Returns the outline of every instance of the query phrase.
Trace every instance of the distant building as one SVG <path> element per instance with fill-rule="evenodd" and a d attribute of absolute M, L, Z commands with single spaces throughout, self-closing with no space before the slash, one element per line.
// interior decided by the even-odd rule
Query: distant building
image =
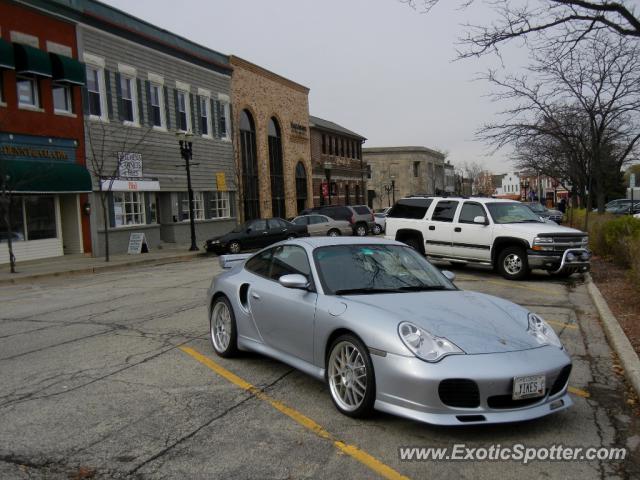
<path fill-rule="evenodd" d="M 313 203 L 315 207 L 327 204 L 338 205 L 361 204 L 365 202 L 365 170 L 362 145 L 367 139 L 363 136 L 333 122 L 316 117 L 309 116 L 311 139 L 311 159 L 313 167 Z"/>
<path fill-rule="evenodd" d="M 445 193 L 450 194 L 455 193 L 456 184 L 455 173 L 455 167 L 450 163 L 448 162 L 444 164 L 444 189 Z"/>
<path fill-rule="evenodd" d="M 375 209 L 386 207 L 392 205 L 395 199 L 418 194 L 442 194 L 446 191 L 445 186 L 445 171 L 449 172 L 448 182 L 451 182 L 452 167 L 445 168 L 445 156 L 440 152 L 421 146 L 403 146 L 399 147 L 387 147 L 365 148 L 362 153 L 368 169 L 367 182 L 368 202 L 369 206 Z M 451 191 L 455 190 L 452 184 L 448 186 Z"/>

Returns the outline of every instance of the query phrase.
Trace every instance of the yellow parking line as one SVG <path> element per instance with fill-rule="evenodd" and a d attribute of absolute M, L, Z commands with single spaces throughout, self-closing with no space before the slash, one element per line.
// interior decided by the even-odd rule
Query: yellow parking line
<path fill-rule="evenodd" d="M 322 438 L 331 441 L 337 449 L 350 456 L 384 478 L 391 480 L 409 480 L 404 476 L 366 452 L 355 446 L 347 444 L 337 439 L 329 432 L 313 420 L 281 402 L 274 399 L 259 389 L 194 349 L 186 346 L 179 346 L 180 350 L 189 355 L 219 375 L 240 388 L 250 393 L 257 398 L 264 401 L 296 422 Z"/>
<path fill-rule="evenodd" d="M 565 328 L 576 329 L 579 327 L 576 324 L 572 323 L 568 323 L 550 320 L 546 320 L 547 323 L 561 327 Z"/>
<path fill-rule="evenodd" d="M 568 387 L 568 391 L 573 394 L 584 398 L 590 398 L 591 394 L 583 390 L 573 387 L 569 386 L 571 387 Z"/>

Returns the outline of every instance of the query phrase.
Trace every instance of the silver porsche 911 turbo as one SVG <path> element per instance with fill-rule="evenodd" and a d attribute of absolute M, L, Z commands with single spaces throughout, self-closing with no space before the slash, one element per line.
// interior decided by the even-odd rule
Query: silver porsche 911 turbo
<path fill-rule="evenodd" d="M 319 237 L 284 241 L 251 255 L 230 255 L 219 258 L 226 271 L 215 277 L 209 290 L 210 335 L 215 352 L 229 358 L 244 349 L 273 357 L 328 383 L 330 395 L 340 413 L 361 418 L 374 409 L 434 424 L 451 425 L 511 422 L 536 418 L 568 408 L 573 403 L 566 391 L 572 363 L 557 335 L 541 317 L 513 303 L 493 296 L 457 289 L 450 272 L 441 272 L 413 249 L 393 240 Z"/>

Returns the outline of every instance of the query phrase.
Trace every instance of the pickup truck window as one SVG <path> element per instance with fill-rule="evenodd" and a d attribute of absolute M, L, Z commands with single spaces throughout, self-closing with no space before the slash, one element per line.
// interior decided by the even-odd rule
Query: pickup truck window
<path fill-rule="evenodd" d="M 480 204 L 471 202 L 464 202 L 459 218 L 459 223 L 474 223 L 474 218 L 478 216 L 487 217 L 484 208 Z"/>
<path fill-rule="evenodd" d="M 498 224 L 519 223 L 543 223 L 537 215 L 528 207 L 520 203 L 513 202 L 493 202 L 486 204 L 489 211 L 493 219 L 494 223 Z"/>
<path fill-rule="evenodd" d="M 395 218 L 416 219 L 423 219 L 425 216 L 432 202 L 432 199 L 416 198 L 401 199 L 390 209 L 387 217 Z"/>
<path fill-rule="evenodd" d="M 433 221 L 448 222 L 452 222 L 459 202 L 455 201 L 439 201 L 434 210 L 431 220 Z"/>

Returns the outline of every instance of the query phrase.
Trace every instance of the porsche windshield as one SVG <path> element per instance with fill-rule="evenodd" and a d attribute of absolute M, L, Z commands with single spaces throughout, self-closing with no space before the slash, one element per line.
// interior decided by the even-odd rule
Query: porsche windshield
<path fill-rule="evenodd" d="M 538 216 L 527 206 L 521 203 L 512 202 L 494 202 L 485 204 L 486 205 L 495 224 L 523 223 L 543 223 Z"/>
<path fill-rule="evenodd" d="M 325 293 L 338 295 L 382 293 L 396 293 L 416 291 L 443 290 L 455 290 L 454 285 L 412 248 L 398 245 L 359 244 L 357 245 L 337 245 L 317 248 L 314 252 L 314 258 Z"/>

